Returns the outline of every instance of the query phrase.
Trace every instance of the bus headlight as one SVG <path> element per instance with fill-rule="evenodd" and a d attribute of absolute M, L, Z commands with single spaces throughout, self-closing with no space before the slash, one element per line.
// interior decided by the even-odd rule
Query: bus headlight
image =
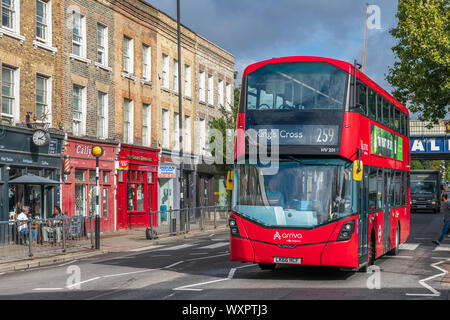
<path fill-rule="evenodd" d="M 236 219 L 232 217 L 229 218 L 229 223 L 230 231 L 233 236 L 239 236 L 240 234 Z"/>
<path fill-rule="evenodd" d="M 351 220 L 351 221 L 346 222 L 343 224 L 337 239 L 337 241 L 345 241 L 350 239 L 355 229 L 355 220 Z"/>

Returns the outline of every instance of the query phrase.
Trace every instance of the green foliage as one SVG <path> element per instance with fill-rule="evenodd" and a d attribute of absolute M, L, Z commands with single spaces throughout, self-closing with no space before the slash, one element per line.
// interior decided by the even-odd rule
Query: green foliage
<path fill-rule="evenodd" d="M 234 134 L 236 127 L 237 116 L 239 107 L 240 89 L 235 87 L 234 92 L 234 104 L 230 106 L 231 112 L 226 110 L 226 107 L 220 106 L 221 117 L 214 119 L 211 123 L 210 128 L 213 129 L 219 130 L 224 138 L 223 143 L 223 152 L 221 152 L 222 162 L 224 164 L 214 163 L 214 164 L 219 174 L 226 174 L 227 171 L 232 170 L 233 166 L 232 164 L 227 164 L 227 160 L 226 157 L 227 153 L 234 154 Z M 215 137 L 210 135 L 209 140 L 209 144 L 212 145 L 214 144 Z M 216 155 L 216 152 L 220 152 L 220 150 L 211 149 L 211 153 L 214 159 Z M 230 129 L 233 134 L 230 137 Z"/>
<path fill-rule="evenodd" d="M 389 68 L 389 73 L 386 77 L 387 81 L 394 87 L 393 96 L 415 113 L 419 111 L 421 120 L 431 121 L 435 123 L 446 116 L 449 109 L 450 101 L 450 9 L 449 0 L 398 0 L 398 25 L 389 32 L 396 38 L 397 43 L 392 49 L 397 58 L 392 68 Z"/>

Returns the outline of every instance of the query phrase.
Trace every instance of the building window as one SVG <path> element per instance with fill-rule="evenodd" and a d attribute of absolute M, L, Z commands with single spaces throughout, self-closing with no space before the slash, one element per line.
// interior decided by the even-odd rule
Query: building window
<path fill-rule="evenodd" d="M 199 100 L 202 102 L 206 102 L 205 89 L 205 72 L 201 70 L 199 72 Z"/>
<path fill-rule="evenodd" d="M 108 64 L 108 36 L 107 27 L 101 24 L 97 24 L 97 62 L 102 65 L 107 66 Z"/>
<path fill-rule="evenodd" d="M 173 69 L 174 67 L 173 74 L 173 89 L 177 94 L 178 92 L 178 62 L 175 58 L 173 61 Z"/>
<path fill-rule="evenodd" d="M 124 101 L 124 141 L 127 143 L 133 143 L 133 137 L 134 139 L 133 132 L 133 101 L 125 98 Z"/>
<path fill-rule="evenodd" d="M 73 85 L 73 131 L 74 135 L 80 136 L 85 134 L 86 126 L 85 127 L 86 121 L 86 88 L 77 85 Z"/>
<path fill-rule="evenodd" d="M 231 111 L 232 101 L 231 88 L 231 84 L 227 82 L 226 85 L 226 107 L 225 107 L 227 111 Z"/>
<path fill-rule="evenodd" d="M 199 120 L 198 131 L 198 154 L 204 154 L 204 153 L 206 146 L 206 124 L 205 119 L 200 118 Z"/>
<path fill-rule="evenodd" d="M 223 107 L 225 106 L 224 99 L 224 88 L 223 81 L 224 80 L 220 79 L 218 81 L 218 103 L 219 107 Z"/>
<path fill-rule="evenodd" d="M 191 68 L 189 65 L 185 65 L 185 69 L 184 84 L 184 95 L 187 97 L 191 97 Z"/>
<path fill-rule="evenodd" d="M 214 91 L 214 85 L 213 80 L 214 82 L 213 75 L 209 74 L 208 75 L 208 104 L 213 105 L 214 103 L 214 95 L 213 97 Z"/>
<path fill-rule="evenodd" d="M 51 28 L 52 18 L 51 1 L 36 0 L 36 36 L 37 40 L 41 41 L 50 45 L 51 45 Z"/>
<path fill-rule="evenodd" d="M 85 16 L 73 11 L 72 16 L 72 53 L 77 56 L 85 58 L 86 56 L 86 23 Z"/>
<path fill-rule="evenodd" d="M 162 112 L 162 147 L 168 149 L 169 147 L 169 129 L 170 131 L 169 124 L 169 114 L 168 110 L 163 109 Z"/>
<path fill-rule="evenodd" d="M 17 33 L 18 24 L 16 20 L 19 18 L 18 11 L 20 5 L 17 0 L 2 0 L 2 27 L 4 27 L 13 31 Z"/>
<path fill-rule="evenodd" d="M 149 104 L 143 104 L 143 118 L 142 137 L 142 141 L 143 145 L 148 146 L 150 146 L 151 142 L 150 140 L 151 136 L 151 108 Z"/>
<path fill-rule="evenodd" d="M 98 91 L 97 112 L 97 137 L 102 138 L 107 138 L 108 136 L 108 98 L 107 94 L 100 91 Z"/>
<path fill-rule="evenodd" d="M 186 152 L 191 152 L 191 123 L 190 116 L 185 115 L 185 131 L 184 144 Z"/>
<path fill-rule="evenodd" d="M 123 43 L 123 68 L 124 72 L 131 74 L 133 74 L 133 68 L 134 70 L 133 61 L 133 39 L 132 39 L 128 37 L 124 36 Z"/>
<path fill-rule="evenodd" d="M 35 102 L 36 100 L 35 112 L 36 118 L 40 121 L 51 123 L 51 106 L 50 108 L 51 100 L 51 78 L 40 75 L 36 75 L 36 97 Z"/>
<path fill-rule="evenodd" d="M 143 79 L 149 81 L 150 81 L 151 77 L 151 48 L 147 45 L 144 44 L 143 47 Z"/>
<path fill-rule="evenodd" d="M 178 151 L 180 147 L 179 134 L 180 134 L 179 127 L 179 113 L 174 113 L 174 133 L 173 137 L 174 145 L 174 150 L 176 150 Z"/>
<path fill-rule="evenodd" d="M 162 54 L 162 87 L 168 89 L 169 89 L 169 63 L 168 56 L 164 54 Z"/>
<path fill-rule="evenodd" d="M 17 102 L 17 98 L 16 91 L 17 89 L 15 83 L 16 83 L 15 74 L 17 70 L 6 66 L 2 66 L 1 92 L 2 104 L 2 116 L 13 118 L 16 110 Z"/>

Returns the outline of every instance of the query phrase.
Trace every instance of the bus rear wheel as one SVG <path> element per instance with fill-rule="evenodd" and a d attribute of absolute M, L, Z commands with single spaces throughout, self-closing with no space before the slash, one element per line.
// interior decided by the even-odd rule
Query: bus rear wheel
<path fill-rule="evenodd" d="M 373 235 L 372 236 L 369 244 L 368 257 L 368 266 L 374 265 L 376 253 L 375 248 L 375 239 Z"/>
<path fill-rule="evenodd" d="M 398 255 L 399 251 L 400 239 L 400 224 L 398 224 L 397 227 L 395 238 L 395 246 L 390 252 L 389 250 L 389 255 Z"/>
<path fill-rule="evenodd" d="M 271 270 L 271 271 L 275 270 L 276 266 L 276 264 L 269 264 L 259 263 L 259 266 L 261 270 Z"/>

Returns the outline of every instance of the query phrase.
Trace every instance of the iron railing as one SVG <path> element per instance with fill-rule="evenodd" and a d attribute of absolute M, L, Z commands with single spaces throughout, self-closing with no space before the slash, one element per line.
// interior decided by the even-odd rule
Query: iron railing
<path fill-rule="evenodd" d="M 93 216 L 78 216 L 68 217 L 65 216 L 52 219 L 31 219 L 24 221 L 13 220 L 5 221 L 0 221 L 0 262 L 6 262 L 12 260 L 51 254 L 58 254 L 83 248 L 94 248 L 94 222 L 95 220 Z"/>
<path fill-rule="evenodd" d="M 227 226 L 229 215 L 229 206 L 206 206 L 200 207 L 154 211 L 150 211 L 150 226 L 147 230 L 147 238 L 150 239 L 165 235 L 177 235 L 187 233 L 193 231 L 213 230 L 219 227 Z"/>

